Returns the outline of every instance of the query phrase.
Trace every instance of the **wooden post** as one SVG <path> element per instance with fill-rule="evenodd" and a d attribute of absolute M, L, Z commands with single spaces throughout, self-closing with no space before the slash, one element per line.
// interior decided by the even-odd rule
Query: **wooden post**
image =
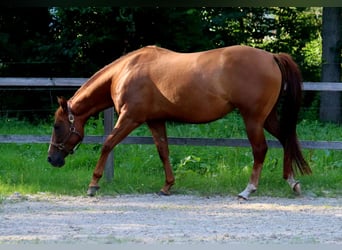
<path fill-rule="evenodd" d="M 325 7 L 323 8 L 322 29 L 322 71 L 321 78 L 322 82 L 339 82 L 341 79 L 341 54 L 342 32 L 342 22 L 341 18 L 342 14 L 342 8 Z M 321 121 L 338 123 L 342 121 L 341 100 L 341 93 L 337 92 L 321 92 L 320 107 L 320 119 Z"/>
<path fill-rule="evenodd" d="M 114 108 L 109 108 L 104 111 L 104 132 L 105 136 L 109 135 L 112 130 L 114 126 Z M 105 167 L 105 175 L 106 181 L 110 182 L 113 180 L 114 176 L 114 155 L 113 151 L 109 154 Z"/>

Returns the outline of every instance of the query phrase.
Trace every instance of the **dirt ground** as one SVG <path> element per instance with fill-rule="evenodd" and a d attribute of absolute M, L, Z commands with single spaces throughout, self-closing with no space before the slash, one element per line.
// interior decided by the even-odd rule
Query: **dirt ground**
<path fill-rule="evenodd" d="M 342 245 L 342 198 L 318 198 L 302 197 L 294 199 L 286 198 L 275 198 L 255 196 L 246 202 L 239 201 L 236 197 L 203 197 L 183 195 L 174 195 L 167 197 L 163 197 L 152 194 L 146 195 L 128 195 L 108 197 L 81 197 L 55 196 L 42 193 L 37 195 L 21 195 L 16 193 L 2 201 L 0 205 L 0 243 L 103 243 L 143 243 L 162 244 L 185 243 L 227 243 L 252 244 L 256 243 L 267 244 L 335 244 Z"/>

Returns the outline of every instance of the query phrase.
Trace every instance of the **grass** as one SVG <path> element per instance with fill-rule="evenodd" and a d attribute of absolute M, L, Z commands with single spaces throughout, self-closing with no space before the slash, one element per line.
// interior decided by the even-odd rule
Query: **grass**
<path fill-rule="evenodd" d="M 66 166 L 60 169 L 51 167 L 46 161 L 48 144 L 0 144 L 1 159 L 0 164 L 0 198 L 15 192 L 29 194 L 41 192 L 70 195 L 84 195 L 90 180 L 92 172 L 100 153 L 101 145 L 95 144 L 83 144 L 74 155 L 70 156 L 66 159 Z M 251 171 L 253 160 L 250 148 L 215 147 L 178 146 L 170 145 L 170 157 L 176 177 L 176 185 L 172 188 L 173 193 L 207 195 L 237 195 L 247 184 Z M 101 183 L 100 195 L 109 195 L 133 193 L 152 193 L 157 191 L 162 187 L 164 180 L 164 172 L 154 145 L 118 145 L 115 149 L 115 175 L 113 183 L 108 183 L 102 178 Z M 304 150 L 305 157 L 313 169 L 314 175 L 299 177 L 304 191 L 316 196 L 340 196 L 342 183 L 342 152 L 337 150 Z M 238 115 L 234 113 L 221 120 L 208 124 L 196 125 L 168 124 L 168 136 L 234 138 L 246 138 L 242 121 Z M 263 170 L 257 195 L 265 195 L 281 197 L 292 197 L 292 192 L 282 177 L 282 149 L 271 148 L 267 155 Z M 314 121 L 303 120 L 298 126 L 298 133 L 301 140 L 340 140 L 342 133 L 340 126 L 332 124 L 325 124 Z M 51 133 L 51 124 L 47 123 L 32 125 L 24 121 L 0 119 L 0 134 L 37 134 L 44 135 Z M 91 119 L 86 126 L 86 134 L 102 134 L 103 129 L 101 120 Z M 135 130 L 131 135 L 151 135 L 145 125 Z"/>

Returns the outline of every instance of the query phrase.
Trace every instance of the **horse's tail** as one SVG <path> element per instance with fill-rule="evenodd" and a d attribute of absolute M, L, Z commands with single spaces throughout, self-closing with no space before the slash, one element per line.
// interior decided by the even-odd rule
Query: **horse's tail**
<path fill-rule="evenodd" d="M 297 169 L 302 174 L 311 174 L 311 169 L 303 157 L 297 137 L 296 128 L 302 97 L 302 79 L 300 71 L 296 63 L 292 59 L 290 55 L 283 53 L 274 55 L 275 60 L 279 66 L 282 76 L 281 106 L 280 117 L 280 141 L 283 145 L 285 153 L 289 154 L 289 158 L 292 162 L 290 164 L 292 168 L 292 172 L 295 173 Z"/>

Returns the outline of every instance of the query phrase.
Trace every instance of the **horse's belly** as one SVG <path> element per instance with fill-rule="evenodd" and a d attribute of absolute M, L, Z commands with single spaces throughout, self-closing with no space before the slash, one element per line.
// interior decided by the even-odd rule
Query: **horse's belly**
<path fill-rule="evenodd" d="M 219 104 L 221 105 L 210 103 L 212 104 L 206 103 L 208 104 L 204 103 L 200 105 L 192 105 L 176 107 L 170 112 L 167 112 L 169 120 L 174 120 L 187 123 L 205 123 L 216 120 L 223 117 L 235 108 L 229 103 Z"/>

